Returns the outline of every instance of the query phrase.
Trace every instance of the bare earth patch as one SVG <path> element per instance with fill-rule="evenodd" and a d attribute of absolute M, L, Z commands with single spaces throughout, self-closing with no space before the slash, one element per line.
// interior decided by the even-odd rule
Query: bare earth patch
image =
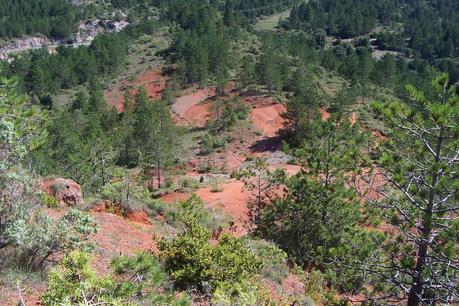
<path fill-rule="evenodd" d="M 125 90 L 128 89 L 131 95 L 135 95 L 137 92 L 137 88 L 141 86 L 145 87 L 148 97 L 154 100 L 159 100 L 162 96 L 162 92 L 166 86 L 166 82 L 167 78 L 163 75 L 161 69 L 151 69 L 143 72 L 137 75 L 135 80 L 131 85 L 131 82 L 127 80 L 124 80 L 108 88 L 104 93 L 107 104 L 112 107 L 116 108 L 118 112 L 124 112 L 124 98 Z"/>

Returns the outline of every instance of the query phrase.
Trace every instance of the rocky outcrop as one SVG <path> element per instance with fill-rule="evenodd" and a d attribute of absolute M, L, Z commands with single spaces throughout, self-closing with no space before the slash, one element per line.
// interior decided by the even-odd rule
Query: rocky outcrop
<path fill-rule="evenodd" d="M 58 178 L 50 178 L 44 180 L 41 185 L 41 189 L 49 195 L 52 196 L 62 203 L 70 206 L 79 205 L 83 204 L 83 196 L 81 188 L 76 182 L 70 179 Z"/>
<path fill-rule="evenodd" d="M 12 59 L 11 54 L 15 54 L 24 51 L 33 49 L 48 48 L 48 51 L 55 50 L 58 46 L 63 45 L 69 47 L 77 47 L 83 45 L 89 45 L 98 34 L 109 32 L 119 32 L 130 24 L 125 20 L 117 21 L 106 19 L 93 19 L 95 20 L 81 21 L 78 27 L 78 31 L 74 33 L 73 38 L 62 40 L 55 40 L 47 38 L 43 36 L 31 36 L 13 39 L 4 43 L 0 44 L 0 61 L 11 61 Z"/>

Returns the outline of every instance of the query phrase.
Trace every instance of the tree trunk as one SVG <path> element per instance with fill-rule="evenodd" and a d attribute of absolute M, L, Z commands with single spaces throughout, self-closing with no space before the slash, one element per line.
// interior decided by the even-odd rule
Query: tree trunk
<path fill-rule="evenodd" d="M 157 174 L 158 184 L 158 188 L 161 188 L 161 168 L 160 161 L 158 158 L 157 163 Z"/>
<path fill-rule="evenodd" d="M 423 284 L 424 280 L 422 274 L 425 266 L 425 262 L 428 254 L 427 253 L 430 242 L 430 237 L 432 230 L 433 209 L 436 191 L 435 190 L 437 183 L 439 174 L 436 166 L 433 166 L 432 181 L 429 193 L 429 198 L 427 207 L 423 215 L 421 240 L 417 256 L 417 260 L 415 269 L 408 298 L 408 306 L 416 306 L 420 304 L 423 292 Z M 435 161 L 434 165 L 438 165 L 440 161 L 440 155 L 443 144 L 443 129 L 440 129 L 437 145 L 435 152 Z"/>

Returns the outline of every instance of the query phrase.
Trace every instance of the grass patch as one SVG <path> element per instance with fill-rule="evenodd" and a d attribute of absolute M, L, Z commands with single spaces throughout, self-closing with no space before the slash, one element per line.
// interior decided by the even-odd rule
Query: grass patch
<path fill-rule="evenodd" d="M 278 24 L 280 19 L 283 18 L 288 18 L 290 14 L 290 10 L 287 10 L 273 15 L 267 16 L 263 18 L 258 20 L 254 25 L 254 29 L 258 31 L 273 31 L 277 30 Z"/>

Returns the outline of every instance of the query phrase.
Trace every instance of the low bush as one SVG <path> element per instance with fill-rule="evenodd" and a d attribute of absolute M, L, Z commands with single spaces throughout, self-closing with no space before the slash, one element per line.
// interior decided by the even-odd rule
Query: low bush
<path fill-rule="evenodd" d="M 269 292 L 269 289 L 264 286 L 259 282 L 251 280 L 246 280 L 236 283 L 220 283 L 217 287 L 212 296 L 212 304 L 219 306 L 242 305 L 258 305 L 273 306 L 277 304 L 272 298 Z"/>
<path fill-rule="evenodd" d="M 14 250 L 13 255 L 5 259 L 5 263 L 14 261 L 17 265 L 21 266 L 25 269 L 30 269 L 35 270 L 41 268 L 52 255 L 58 253 L 65 253 L 77 249 L 82 249 L 89 250 L 92 246 L 88 241 L 89 237 L 93 234 L 97 232 L 97 227 L 91 216 L 75 209 L 71 209 L 59 220 L 54 220 L 38 209 L 29 220 L 18 220 L 7 229 L 5 233 L 10 240 L 10 245 L 5 252 Z"/>
<path fill-rule="evenodd" d="M 224 234 L 217 243 L 210 243 L 211 235 L 210 231 L 201 225 L 195 220 L 191 220 L 186 222 L 186 230 L 171 240 L 161 239 L 159 246 L 161 253 L 160 257 L 177 285 L 182 288 L 196 288 L 201 291 L 208 287 L 213 292 L 219 283 L 237 283 L 249 279 L 259 272 L 262 264 L 261 259 L 256 256 L 250 249 L 246 247 L 241 239 Z"/>
<path fill-rule="evenodd" d="M 287 277 L 289 273 L 288 261 L 288 255 L 282 250 L 273 243 L 263 240 L 259 240 L 247 239 L 246 244 L 251 250 L 261 258 L 263 258 L 263 266 L 260 272 L 261 277 L 265 279 L 269 279 L 274 281 L 278 284 L 281 284 L 283 280 Z"/>
<path fill-rule="evenodd" d="M 87 254 L 79 251 L 75 251 L 64 257 L 59 266 L 50 271 L 47 291 L 43 296 L 43 305 L 100 305 L 104 304 L 115 305 L 171 305 L 180 306 L 189 305 L 189 297 L 184 294 L 176 294 L 172 289 L 168 281 L 168 277 L 155 257 L 150 254 L 141 253 L 134 257 L 121 256 L 113 260 L 112 264 L 115 274 L 101 277 L 92 269 L 90 263 L 91 257 Z"/>

